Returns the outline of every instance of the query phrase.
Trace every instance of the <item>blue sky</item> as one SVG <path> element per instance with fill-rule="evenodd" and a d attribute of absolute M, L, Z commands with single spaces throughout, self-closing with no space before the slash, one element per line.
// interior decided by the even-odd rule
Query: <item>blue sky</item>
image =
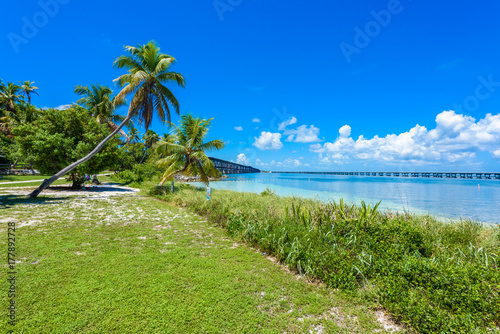
<path fill-rule="evenodd" d="M 226 0 L 192 1 L 110 1 L 43 0 L 4 3 L 0 16 L 1 28 L 0 76 L 4 81 L 33 80 L 40 89 L 40 96 L 33 96 L 33 103 L 40 107 L 57 107 L 75 102 L 74 86 L 95 83 L 113 86 L 112 80 L 124 73 L 112 67 L 113 60 L 124 53 L 123 45 L 143 44 L 154 38 L 163 51 L 178 59 L 173 69 L 183 74 L 188 82 L 185 89 L 171 87 L 181 103 L 181 112 L 214 119 L 209 139 L 223 139 L 227 144 L 225 149 L 211 155 L 224 159 L 247 163 L 264 170 L 374 170 L 499 171 L 500 156 L 500 23 L 497 18 L 500 8 L 499 2 L 406 0 L 396 1 L 317 1 L 310 3 L 295 1 Z M 160 134 L 170 131 L 157 121 L 151 127 Z"/>

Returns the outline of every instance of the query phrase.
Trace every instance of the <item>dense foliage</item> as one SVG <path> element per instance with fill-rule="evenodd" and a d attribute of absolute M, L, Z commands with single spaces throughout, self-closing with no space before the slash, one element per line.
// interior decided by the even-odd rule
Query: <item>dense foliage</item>
<path fill-rule="evenodd" d="M 13 128 L 13 133 L 23 156 L 33 156 L 33 166 L 42 173 L 47 174 L 54 173 L 91 151 L 110 131 L 107 125 L 100 125 L 88 110 L 80 107 L 73 107 L 65 110 L 49 109 L 40 111 L 40 116 L 36 121 Z M 114 169 L 121 158 L 116 139 L 88 161 L 76 168 L 76 173 L 83 174 L 96 174 L 106 169 Z"/>
<path fill-rule="evenodd" d="M 135 183 L 141 183 L 145 181 L 149 181 L 153 180 L 158 182 L 161 175 L 161 172 L 157 165 L 153 163 L 144 163 L 142 164 L 136 164 L 130 169 L 124 170 L 120 172 L 113 175 L 113 178 L 118 181 L 126 184 Z"/>
<path fill-rule="evenodd" d="M 421 333 L 466 333 L 487 332 L 500 326 L 500 272 L 499 268 L 500 240 L 500 228 L 485 226 L 469 221 L 446 223 L 424 216 L 417 217 L 405 214 L 379 213 L 376 209 L 364 204 L 358 207 L 339 203 L 325 203 L 294 198 L 283 198 L 265 193 L 260 195 L 218 191 L 214 192 L 210 201 L 206 200 L 205 192 L 185 189 L 172 193 L 154 188 L 150 194 L 179 205 L 187 206 L 225 227 L 230 235 L 244 240 L 273 255 L 299 273 L 320 279 L 332 287 L 363 294 L 366 298 L 375 299 L 400 321 Z"/>

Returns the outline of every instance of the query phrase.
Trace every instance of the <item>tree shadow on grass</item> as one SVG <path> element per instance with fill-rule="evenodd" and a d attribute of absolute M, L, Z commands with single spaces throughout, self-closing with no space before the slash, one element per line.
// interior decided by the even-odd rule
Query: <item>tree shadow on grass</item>
<path fill-rule="evenodd" d="M 46 197 L 42 196 L 34 198 L 28 198 L 24 195 L 0 195 L 0 209 L 8 209 L 13 207 L 17 205 L 26 204 L 59 204 L 63 201 L 69 200 L 69 197 Z"/>

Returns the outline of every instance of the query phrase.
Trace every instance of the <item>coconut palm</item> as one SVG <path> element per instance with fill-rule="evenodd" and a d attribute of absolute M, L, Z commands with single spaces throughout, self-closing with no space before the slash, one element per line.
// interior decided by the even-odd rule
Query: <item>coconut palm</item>
<path fill-rule="evenodd" d="M 116 95 L 115 102 L 120 104 L 127 96 L 132 95 L 128 113 L 126 117 L 116 129 L 99 144 L 89 154 L 55 174 L 51 178 L 44 180 L 40 187 L 27 196 L 35 197 L 56 180 L 81 164 L 87 161 L 100 151 L 107 142 L 120 131 L 122 127 L 130 121 L 134 116 L 138 116 L 139 121 L 143 122 L 146 129 L 150 126 L 154 114 L 158 115 L 162 121 L 171 122 L 170 107 L 179 115 L 179 103 L 173 94 L 164 84 L 173 82 L 182 87 L 186 86 L 182 74 L 168 71 L 175 61 L 174 57 L 161 53 L 159 48 L 153 40 L 146 44 L 135 47 L 125 46 L 128 56 L 119 56 L 114 63 L 115 67 L 128 69 L 128 73 L 121 76 L 115 80 L 123 89 Z"/>
<path fill-rule="evenodd" d="M 142 157 L 140 163 L 142 163 L 148 151 L 154 144 L 160 140 L 159 136 L 155 131 L 151 130 L 147 130 L 145 134 L 143 135 L 142 139 L 144 142 L 145 149 Z"/>
<path fill-rule="evenodd" d="M 155 131 L 151 130 L 147 130 L 145 134 L 143 135 L 142 140 L 144 141 L 144 145 L 148 148 L 151 148 L 154 144 L 160 140 L 160 137 Z"/>
<path fill-rule="evenodd" d="M 159 48 L 154 41 L 150 41 L 148 44 L 136 47 L 126 46 L 125 48 L 130 54 L 130 56 L 120 56 L 115 61 L 115 68 L 128 68 L 128 73 L 121 76 L 113 81 L 123 88 L 117 96 L 118 101 L 123 99 L 130 94 L 134 94 L 131 102 L 130 107 L 138 117 L 140 122 L 148 129 L 156 109 L 156 114 L 160 117 L 161 121 L 170 124 L 171 120 L 170 108 L 173 107 L 176 113 L 179 114 L 179 103 L 171 91 L 163 83 L 175 83 L 182 87 L 186 86 L 184 78 L 181 74 L 169 71 L 169 67 L 174 64 L 175 60 L 173 57 L 161 53 Z"/>
<path fill-rule="evenodd" d="M 164 132 L 163 137 L 160 138 L 162 141 L 174 143 L 175 141 L 175 135 L 169 133 L 165 133 Z"/>
<path fill-rule="evenodd" d="M 112 91 L 109 87 L 91 84 L 90 86 L 81 86 L 79 85 L 75 87 L 74 92 L 82 97 L 76 103 L 88 109 L 100 124 L 107 124 L 110 129 L 113 130 L 117 128 L 116 123 L 121 122 L 126 118 L 121 115 L 115 114 L 116 108 L 126 104 L 125 100 L 116 101 Z M 126 138 L 127 142 L 130 140 L 126 133 L 120 128 L 119 133 Z"/>
<path fill-rule="evenodd" d="M 13 128 L 20 125 L 30 123 L 34 121 L 39 115 L 39 111 L 35 106 L 24 103 L 16 105 L 14 111 L 6 111 L 2 117 L 0 117 L 0 128 L 4 130 L 4 132 L 10 135 Z"/>
<path fill-rule="evenodd" d="M 6 85 L 1 82 L 0 85 L 0 105 L 7 111 L 11 112 L 15 112 L 15 108 L 16 104 L 22 103 L 22 96 L 18 93 L 20 93 L 21 87 L 10 82 Z"/>
<path fill-rule="evenodd" d="M 156 148 L 156 152 L 166 157 L 156 161 L 159 166 L 166 169 L 159 185 L 161 186 L 168 179 L 177 174 L 182 173 L 189 176 L 200 176 L 201 181 L 208 186 L 209 182 L 209 176 L 214 176 L 219 173 L 212 162 L 207 156 L 205 152 L 213 150 L 221 150 L 224 146 L 224 142 L 220 140 L 214 140 L 204 143 L 204 141 L 207 135 L 212 119 L 204 120 L 206 119 L 195 118 L 191 115 L 185 115 L 181 117 L 179 128 L 173 124 L 174 128 L 175 143 L 169 142 L 162 140 L 157 143 Z"/>
<path fill-rule="evenodd" d="M 35 91 L 39 89 L 38 87 L 32 85 L 36 82 L 31 82 L 28 80 L 29 81 L 20 82 L 21 84 L 21 89 L 25 95 L 26 95 L 28 104 L 31 105 L 31 94 L 36 93 L 34 94 L 40 95 Z"/>
<path fill-rule="evenodd" d="M 14 124 L 20 123 L 20 119 L 17 111 L 19 105 L 23 102 L 22 97 L 19 93 L 20 93 L 21 87 L 10 82 L 6 85 L 0 81 L 0 106 L 3 110 L 0 119 L 0 131 L 6 135 L 11 136 L 11 129 Z"/>
<path fill-rule="evenodd" d="M 139 133 L 137 129 L 135 127 L 131 126 L 129 129 L 129 131 L 128 136 L 131 142 L 135 144 L 136 142 L 140 140 Z"/>

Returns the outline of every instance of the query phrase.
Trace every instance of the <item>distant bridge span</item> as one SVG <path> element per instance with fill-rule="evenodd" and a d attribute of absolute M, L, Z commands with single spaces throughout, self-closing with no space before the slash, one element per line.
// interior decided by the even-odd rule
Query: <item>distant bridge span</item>
<path fill-rule="evenodd" d="M 466 179 L 500 179 L 500 173 L 486 172 L 299 172 L 294 172 L 286 171 L 274 172 L 274 171 L 270 173 L 304 174 L 317 174 L 332 175 L 355 176 L 373 176 L 396 177 L 428 178 L 443 178 Z"/>
<path fill-rule="evenodd" d="M 252 167 L 239 164 L 219 159 L 211 157 L 208 158 L 214 163 L 214 164 L 216 168 L 224 174 L 231 174 L 254 173 L 259 173 L 262 172 L 258 169 Z"/>

